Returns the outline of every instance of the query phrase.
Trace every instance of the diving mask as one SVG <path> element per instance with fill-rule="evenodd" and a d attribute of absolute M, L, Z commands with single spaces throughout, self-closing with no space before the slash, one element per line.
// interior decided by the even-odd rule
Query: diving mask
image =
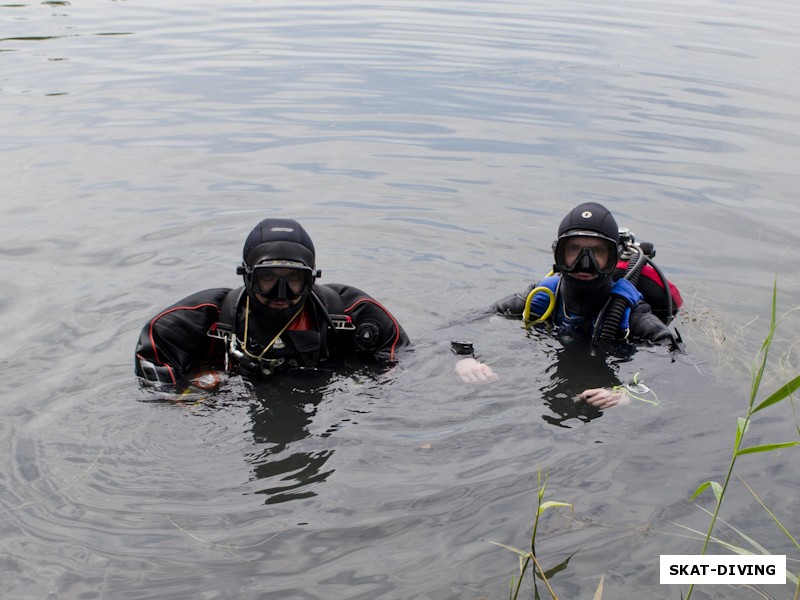
<path fill-rule="evenodd" d="M 564 233 L 554 244 L 555 270 L 567 273 L 593 273 L 601 275 L 609 275 L 615 270 L 618 259 L 618 250 L 616 242 L 596 232 L 584 230 L 574 230 Z"/>

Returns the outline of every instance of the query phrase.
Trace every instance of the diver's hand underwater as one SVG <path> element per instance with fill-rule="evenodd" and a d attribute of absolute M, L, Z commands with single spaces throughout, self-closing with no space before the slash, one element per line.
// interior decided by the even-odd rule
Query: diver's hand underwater
<path fill-rule="evenodd" d="M 456 363 L 455 367 L 455 371 L 464 382 L 469 383 L 486 383 L 500 379 L 490 366 L 473 358 L 464 358 Z"/>

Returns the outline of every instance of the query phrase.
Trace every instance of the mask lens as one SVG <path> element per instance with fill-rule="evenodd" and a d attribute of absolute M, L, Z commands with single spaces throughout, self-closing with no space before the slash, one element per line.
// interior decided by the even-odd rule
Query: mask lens
<path fill-rule="evenodd" d="M 558 240 L 555 252 L 555 259 L 557 268 L 564 272 L 586 272 L 606 275 L 612 272 L 616 266 L 617 256 L 616 248 L 613 242 L 605 238 L 594 235 L 577 234 L 564 236 Z"/>
<path fill-rule="evenodd" d="M 301 295 L 305 292 L 311 276 L 310 270 L 273 267 L 269 266 L 257 266 L 253 272 L 254 291 L 268 297 L 273 297 L 283 299 L 293 298 Z"/>

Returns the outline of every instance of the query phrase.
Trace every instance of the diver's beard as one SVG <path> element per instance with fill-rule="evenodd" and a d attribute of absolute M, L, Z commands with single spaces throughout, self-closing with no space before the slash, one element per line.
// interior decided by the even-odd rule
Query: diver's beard
<path fill-rule="evenodd" d="M 599 275 L 595 279 L 587 280 L 579 280 L 572 277 L 568 274 L 562 274 L 561 291 L 565 306 L 570 313 L 578 315 L 592 315 L 598 313 L 603 307 L 608 299 L 613 282 L 610 275 Z"/>
<path fill-rule="evenodd" d="M 283 325 L 291 318 L 301 310 L 307 297 L 301 294 L 300 300 L 294 304 L 290 304 L 283 308 L 275 308 L 263 303 L 256 297 L 248 292 L 250 296 L 250 309 L 258 316 L 278 325 Z M 294 299 L 287 299 L 287 303 Z"/>

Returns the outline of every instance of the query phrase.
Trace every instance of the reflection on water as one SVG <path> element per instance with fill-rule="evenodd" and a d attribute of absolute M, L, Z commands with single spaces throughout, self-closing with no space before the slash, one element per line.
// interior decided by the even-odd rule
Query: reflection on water
<path fill-rule="evenodd" d="M 540 549 L 558 565 L 581 548 L 554 580 L 568 598 L 592 597 L 598 573 L 607 573 L 607 597 L 650 598 L 657 587 L 657 555 L 695 552 L 692 540 L 656 534 L 668 519 L 702 529 L 708 522 L 684 501 L 700 482 L 719 476 L 746 395 L 749 358 L 761 341 L 776 272 L 779 312 L 797 305 L 800 289 L 794 262 L 800 225 L 795 168 L 800 157 L 800 7 L 782 0 L 755 3 L 554 1 L 327 3 L 87 0 L 80 2 L 14 2 L 0 5 L 0 115 L 4 220 L 0 224 L 0 304 L 6 325 L 0 357 L 0 538 L 0 596 L 18 598 L 386 598 L 476 598 L 502 595 L 516 560 L 480 540 L 527 544 L 538 470 L 546 471 L 553 496 L 576 506 L 574 521 L 549 521 Z M 269 216 L 296 217 L 314 237 L 324 282 L 344 281 L 387 301 L 417 346 L 391 373 L 347 370 L 246 385 L 236 378 L 211 399 L 183 398 L 180 405 L 142 402 L 130 369 L 135 338 L 152 311 L 198 289 L 235 285 L 242 240 L 252 223 Z M 702 370 L 643 350 L 624 358 L 601 358 L 553 341 L 530 339 L 519 325 L 459 318 L 546 274 L 556 225 L 569 207 L 590 199 L 609 205 L 621 223 L 658 248 L 658 262 L 687 300 L 679 324 L 690 354 L 707 361 Z M 793 516 L 797 477 L 784 453 L 742 461 L 742 476 L 772 498 L 771 510 Z M 571 400 L 584 387 L 631 381 L 637 373 L 659 394 L 660 405 L 639 403 L 601 413 Z M 493 386 L 465 387 L 455 376 L 448 342 L 466 333 L 502 377 Z M 776 410 L 750 426 L 765 443 L 796 438 L 793 419 Z M 799 330 L 796 313 L 781 321 L 775 354 L 793 371 Z M 729 509 L 737 524 L 754 525 L 751 502 L 734 498 Z"/>
<path fill-rule="evenodd" d="M 314 451 L 302 451 L 302 441 L 310 436 L 309 427 L 317 414 L 319 404 L 327 397 L 334 401 L 340 380 L 379 379 L 381 367 L 363 367 L 357 370 L 340 363 L 339 368 L 330 365 L 324 369 L 302 370 L 277 378 L 256 382 L 249 412 L 252 423 L 251 431 L 256 447 L 244 458 L 254 466 L 254 477 L 259 480 L 260 489 L 255 493 L 265 495 L 267 505 L 316 496 L 316 484 L 324 482 L 334 471 L 326 466 L 334 451 L 321 445 Z M 340 422 L 331 424 L 317 436 L 321 439 L 327 438 L 345 423 L 352 423 L 352 418 L 345 418 Z"/>
<path fill-rule="evenodd" d="M 269 486 L 257 492 L 267 496 L 267 503 L 275 503 L 304 498 L 315 495 L 312 484 L 324 481 L 333 472 L 323 470 L 333 450 L 324 450 L 317 452 L 298 452 L 292 450 L 292 444 L 308 437 L 308 426 L 316 412 L 316 407 L 323 397 L 323 393 L 317 393 L 264 402 L 252 407 L 250 412 L 253 423 L 252 432 L 257 445 L 252 454 L 245 458 L 254 466 L 254 476 Z"/>
<path fill-rule="evenodd" d="M 190 387 L 180 393 L 166 393 L 150 388 L 142 388 L 141 401 L 175 406 L 177 410 L 187 411 L 191 415 L 214 419 L 217 412 L 246 408 L 249 423 L 245 427 L 252 439 L 252 448 L 243 455 L 246 462 L 253 467 L 252 479 L 258 481 L 258 488 L 251 492 L 266 496 L 265 504 L 274 504 L 316 496 L 318 485 L 326 480 L 334 471 L 326 466 L 334 451 L 323 442 L 344 425 L 356 423 L 350 415 L 327 425 L 321 432 L 311 432 L 320 404 L 325 401 L 337 401 L 342 391 L 342 383 L 356 383 L 367 396 L 372 385 L 377 391 L 391 367 L 378 364 L 353 366 L 347 361 L 332 361 L 323 369 L 296 369 L 271 379 L 246 380 L 236 376 L 224 376 L 216 390 L 206 391 Z"/>
<path fill-rule="evenodd" d="M 562 427 L 570 427 L 569 420 L 574 419 L 586 423 L 602 414 L 601 410 L 578 400 L 578 395 L 587 389 L 603 387 L 612 388 L 622 384 L 618 377 L 612 358 L 602 351 L 592 349 L 585 339 L 561 339 L 563 345 L 555 351 L 550 364 L 544 369 L 550 380 L 541 390 L 545 402 L 556 415 L 543 415 L 543 419 L 550 424 Z"/>

